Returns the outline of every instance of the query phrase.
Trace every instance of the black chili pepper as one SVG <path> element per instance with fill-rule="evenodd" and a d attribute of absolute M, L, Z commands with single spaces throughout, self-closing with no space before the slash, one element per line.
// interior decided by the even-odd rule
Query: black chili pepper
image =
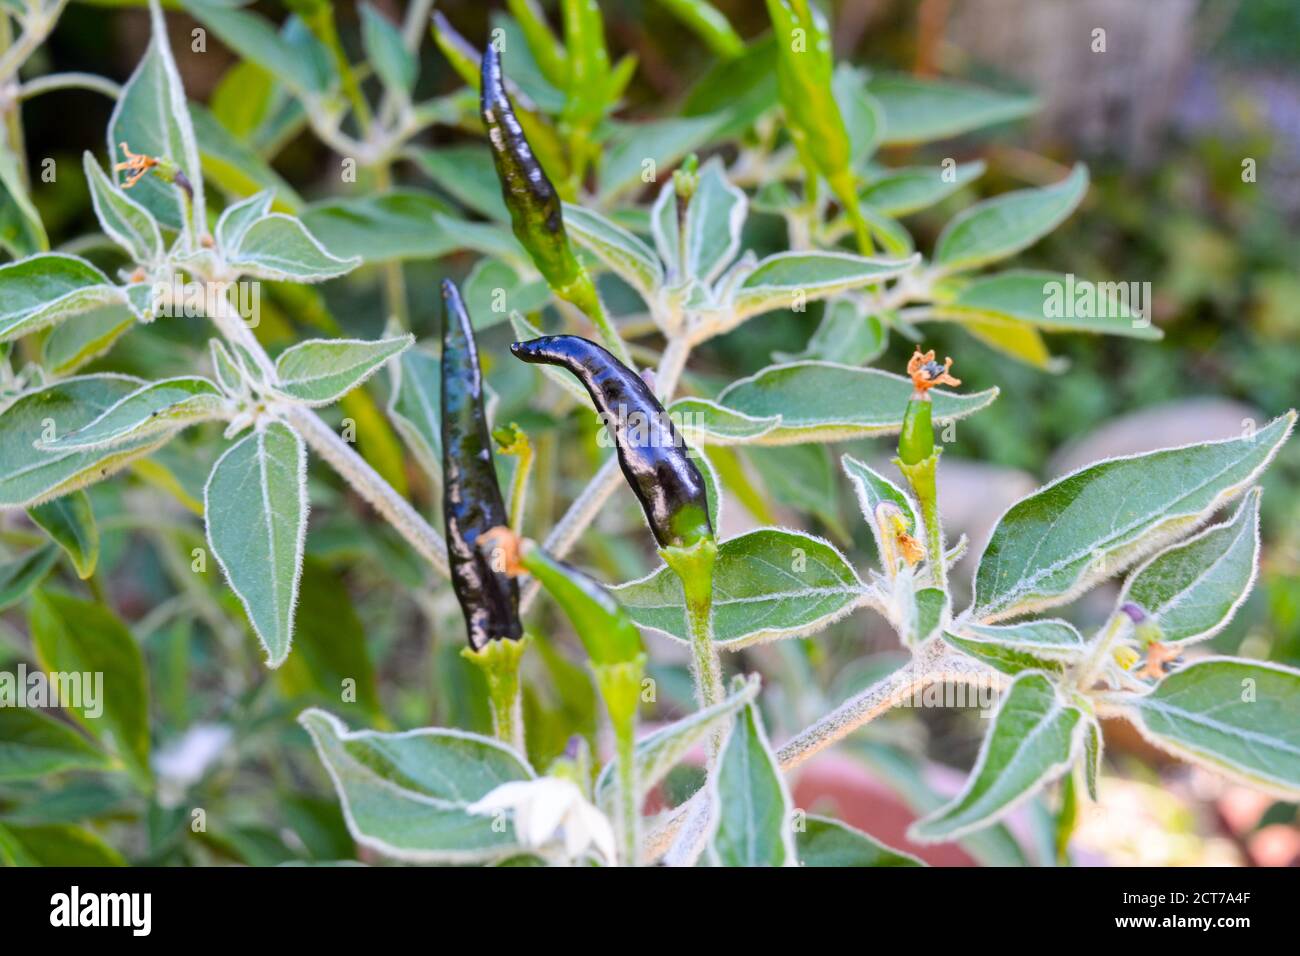
<path fill-rule="evenodd" d="M 689 547 L 714 534 L 708 515 L 705 481 L 664 409 L 645 382 L 600 345 L 575 335 L 545 336 L 511 345 L 512 354 L 528 363 L 557 365 L 573 373 L 585 387 L 602 419 L 615 438 L 620 466 L 641 504 L 654 535 L 662 547 Z"/>
<path fill-rule="evenodd" d="M 560 197 L 535 156 L 513 109 L 506 87 L 499 54 L 489 43 L 483 53 L 481 64 L 480 107 L 504 200 L 511 216 L 513 231 L 552 288 L 567 300 L 589 284 L 589 279 L 571 249 L 564 226 Z"/>
<path fill-rule="evenodd" d="M 477 651 L 494 639 L 519 639 L 523 634 L 518 612 L 518 584 L 503 571 L 496 571 L 487 557 L 475 545 L 480 534 L 508 522 L 507 512 L 495 472 L 491 441 L 483 403 L 483 382 L 473 330 L 458 289 L 450 280 L 442 281 L 445 314 L 441 373 L 444 515 L 452 584 L 465 616 L 470 646 Z"/>

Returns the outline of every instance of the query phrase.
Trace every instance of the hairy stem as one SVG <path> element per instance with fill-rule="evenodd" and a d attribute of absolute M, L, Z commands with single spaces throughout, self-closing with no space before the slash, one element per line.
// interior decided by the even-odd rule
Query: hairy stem
<path fill-rule="evenodd" d="M 285 415 L 315 452 L 326 461 L 441 575 L 446 577 L 449 573 L 445 540 L 377 471 L 312 410 L 304 406 L 291 405 L 286 407 Z M 211 298 L 219 304 L 211 318 L 228 341 L 242 345 L 270 382 L 276 379 L 275 368 L 264 348 L 226 298 L 223 287 Z"/>
<path fill-rule="evenodd" d="M 379 475 L 377 471 L 311 409 L 297 405 L 287 408 L 286 416 L 316 453 L 327 462 L 441 575 L 446 577 L 449 573 L 445 541 L 431 525 Z"/>
<path fill-rule="evenodd" d="M 70 89 L 81 89 L 100 93 L 110 99 L 118 99 L 121 94 L 121 85 L 107 78 L 90 73 L 73 71 L 47 75 L 24 82 L 17 91 L 17 98 L 22 100 L 29 99 L 47 92 Z"/>

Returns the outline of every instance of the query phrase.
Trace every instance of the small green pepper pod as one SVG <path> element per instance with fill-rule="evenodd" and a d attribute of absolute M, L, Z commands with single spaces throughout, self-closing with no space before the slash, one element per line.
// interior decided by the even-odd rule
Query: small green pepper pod
<path fill-rule="evenodd" d="M 466 621 L 470 647 L 477 651 L 495 639 L 518 640 L 523 634 L 518 612 L 518 584 L 502 571 L 495 570 L 475 543 L 482 533 L 507 522 L 507 513 L 496 475 L 483 401 L 483 382 L 472 325 L 455 284 L 445 279 L 441 285 L 445 308 L 441 370 L 442 430 L 444 484 L 443 505 L 451 580 Z"/>
<path fill-rule="evenodd" d="M 575 567 L 557 558 L 530 542 L 524 542 L 520 549 L 519 562 L 542 586 L 560 606 L 573 625 L 593 664 L 599 667 L 631 663 L 639 659 L 643 650 L 639 632 L 626 611 L 599 582 Z"/>
<path fill-rule="evenodd" d="M 705 481 L 664 409 L 644 380 L 598 344 L 573 335 L 556 335 L 513 343 L 510 351 L 524 362 L 561 366 L 575 375 L 587 390 L 601 418 L 615 439 L 620 466 L 640 503 L 658 543 L 662 548 L 687 548 L 714 536 L 708 513 Z"/>
<path fill-rule="evenodd" d="M 535 156 L 507 94 L 499 53 L 489 43 L 484 50 L 481 63 L 480 108 L 505 203 L 511 215 L 513 232 L 552 288 L 562 295 L 587 276 L 572 252 L 564 226 L 560 197 Z"/>

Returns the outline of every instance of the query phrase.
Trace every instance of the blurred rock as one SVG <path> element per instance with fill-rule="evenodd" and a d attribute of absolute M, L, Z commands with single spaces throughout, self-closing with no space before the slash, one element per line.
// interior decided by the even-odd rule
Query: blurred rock
<path fill-rule="evenodd" d="M 1198 442 L 1228 439 L 1240 436 L 1245 429 L 1264 425 L 1268 417 L 1249 405 L 1222 399 L 1206 398 L 1182 400 L 1159 405 L 1115 419 L 1087 436 L 1064 447 L 1050 461 L 1046 472 L 1050 479 L 1102 459 L 1135 454 Z"/>

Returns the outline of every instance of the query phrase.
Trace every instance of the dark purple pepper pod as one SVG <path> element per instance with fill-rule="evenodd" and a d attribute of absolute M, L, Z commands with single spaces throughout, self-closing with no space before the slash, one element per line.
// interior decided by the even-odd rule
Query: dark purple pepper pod
<path fill-rule="evenodd" d="M 503 571 L 496 571 L 476 546 L 477 537 L 494 527 L 508 525 L 508 516 L 495 471 L 491 440 L 484 409 L 482 376 L 472 325 L 457 288 L 449 279 L 442 282 L 444 305 L 441 370 L 444 520 L 452 584 L 465 618 L 470 647 L 478 651 L 492 640 L 521 638 L 523 632 L 518 613 L 518 584 Z"/>
<path fill-rule="evenodd" d="M 644 380 L 597 343 L 577 336 L 555 335 L 512 344 L 511 351 L 518 358 L 529 363 L 554 365 L 567 369 L 582 383 L 615 440 L 620 467 L 639 501 L 660 547 L 688 547 L 713 534 L 707 507 L 706 484 L 687 447 L 662 406 Z"/>

